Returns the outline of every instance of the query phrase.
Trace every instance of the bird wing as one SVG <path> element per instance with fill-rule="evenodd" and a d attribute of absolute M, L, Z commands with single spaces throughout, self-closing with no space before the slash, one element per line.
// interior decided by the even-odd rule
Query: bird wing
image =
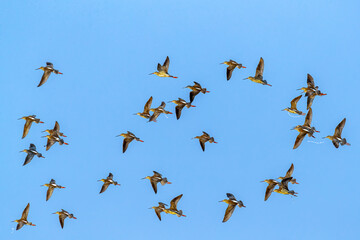
<path fill-rule="evenodd" d="M 56 120 L 55 125 L 53 129 L 54 132 L 59 132 L 60 131 L 60 127 L 58 122 Z"/>
<path fill-rule="evenodd" d="M 27 135 L 29 131 L 32 124 L 32 121 L 30 120 L 26 120 L 23 131 L 23 135 L 22 138 L 25 138 Z"/>
<path fill-rule="evenodd" d="M 194 81 L 194 86 L 197 87 L 202 88 L 200 84 L 198 82 Z"/>
<path fill-rule="evenodd" d="M 150 180 L 150 182 L 155 193 L 156 195 L 157 191 L 157 182 L 152 180 Z"/>
<path fill-rule="evenodd" d="M 54 188 L 50 186 L 50 188 L 49 186 L 47 192 L 46 197 L 46 201 L 48 201 L 52 195 L 52 194 L 54 190 Z"/>
<path fill-rule="evenodd" d="M 287 190 L 289 190 L 288 187 L 288 185 L 289 181 L 293 178 L 291 177 L 287 178 L 284 178 L 281 182 L 281 187 Z"/>
<path fill-rule="evenodd" d="M 59 217 L 59 219 L 61 227 L 62 229 L 64 226 L 64 221 L 67 216 L 68 215 L 62 214 L 60 214 Z"/>
<path fill-rule="evenodd" d="M 194 91 L 194 90 L 190 92 L 190 103 L 192 103 L 195 97 L 200 91 L 196 91 L 198 90 Z"/>
<path fill-rule="evenodd" d="M 260 77 L 261 78 L 263 77 L 264 65 L 264 61 L 262 57 L 261 57 L 257 67 L 256 70 L 255 77 L 258 78 Z"/>
<path fill-rule="evenodd" d="M 293 147 L 293 149 L 295 149 L 299 147 L 303 140 L 306 135 L 306 132 L 302 132 L 300 133 L 299 133 L 295 141 L 295 143 Z"/>
<path fill-rule="evenodd" d="M 285 176 L 285 178 L 291 177 L 294 170 L 294 166 L 292 163 L 291 165 L 287 172 Z"/>
<path fill-rule="evenodd" d="M 51 73 L 51 71 L 47 69 L 45 69 L 40 82 L 37 87 L 39 87 L 43 85 L 48 79 Z"/>
<path fill-rule="evenodd" d="M 27 217 L 29 212 L 30 204 L 28 203 L 23 212 L 21 218 L 23 220 L 27 220 Z"/>
<path fill-rule="evenodd" d="M 156 120 L 161 113 L 160 111 L 155 110 L 152 116 L 150 117 L 149 122 L 154 121 Z"/>
<path fill-rule="evenodd" d="M 48 138 L 46 147 L 46 151 L 47 151 L 54 145 L 56 141 L 52 138 Z"/>
<path fill-rule="evenodd" d="M 337 126 L 335 129 L 334 137 L 335 136 L 341 138 L 342 131 L 344 127 L 346 122 L 346 118 L 344 118 Z"/>
<path fill-rule="evenodd" d="M 46 62 L 47 67 L 53 68 L 53 64 L 50 62 Z"/>
<path fill-rule="evenodd" d="M 159 173 L 155 171 L 153 171 L 154 175 L 154 176 L 158 177 L 162 177 L 162 174 Z"/>
<path fill-rule="evenodd" d="M 332 140 L 333 145 L 337 148 L 339 148 L 339 142 L 334 140 Z"/>
<path fill-rule="evenodd" d="M 300 99 L 302 96 L 301 94 L 300 96 L 299 96 L 295 98 L 291 101 L 291 108 L 293 109 L 297 109 L 297 103 Z"/>
<path fill-rule="evenodd" d="M 200 144 L 203 151 L 205 151 L 205 144 L 206 140 L 199 139 Z"/>
<path fill-rule="evenodd" d="M 133 139 L 134 138 L 132 138 L 124 138 L 123 143 L 123 152 L 124 154 L 127 149 L 129 144 Z"/>
<path fill-rule="evenodd" d="M 149 114 L 149 113 L 151 106 L 153 98 L 152 95 L 146 103 L 144 107 L 144 109 L 143 113 Z"/>
<path fill-rule="evenodd" d="M 155 212 L 160 221 L 161 221 L 161 213 L 163 210 L 161 208 L 157 207 L 156 209 L 155 207 Z"/>
<path fill-rule="evenodd" d="M 185 105 L 181 104 L 183 105 L 178 105 L 175 107 L 176 115 L 177 119 L 179 119 L 181 115 L 181 112 Z"/>
<path fill-rule="evenodd" d="M 312 109 L 310 108 L 306 116 L 304 126 L 306 126 L 310 127 L 312 121 L 312 117 L 313 113 L 312 114 Z"/>
<path fill-rule="evenodd" d="M 34 153 L 29 152 L 26 157 L 24 162 L 23 165 L 24 166 L 29 163 L 30 163 L 33 158 L 35 155 Z"/>
<path fill-rule="evenodd" d="M 164 108 L 166 107 L 166 104 L 163 100 L 161 104 L 159 107 Z"/>
<path fill-rule="evenodd" d="M 225 222 L 229 220 L 233 213 L 235 209 L 236 205 L 230 204 L 229 204 L 225 212 L 224 219 L 223 217 L 223 222 Z"/>
<path fill-rule="evenodd" d="M 30 150 L 36 151 L 36 146 L 35 145 L 31 143 L 29 149 Z"/>
<path fill-rule="evenodd" d="M 107 179 L 112 180 L 113 178 L 113 174 L 111 173 L 110 172 L 107 178 Z"/>
<path fill-rule="evenodd" d="M 312 105 L 314 99 L 316 95 L 317 94 L 310 94 L 309 96 L 308 94 L 307 105 L 307 109 L 310 109 Z"/>
<path fill-rule="evenodd" d="M 102 187 L 100 193 L 103 193 L 105 190 L 106 192 L 106 190 L 110 184 L 109 182 L 105 182 Z"/>
<path fill-rule="evenodd" d="M 234 65 L 229 65 L 227 68 L 227 80 L 231 80 L 230 79 L 232 75 L 232 73 L 236 66 Z"/>
<path fill-rule="evenodd" d="M 51 179 L 50 184 L 56 184 L 56 181 L 53 179 Z"/>
<path fill-rule="evenodd" d="M 264 202 L 265 201 L 269 198 L 272 193 L 274 189 L 277 184 L 278 183 L 272 182 L 274 183 L 271 183 L 267 186 L 265 196 Z"/>
<path fill-rule="evenodd" d="M 211 136 L 207 133 L 203 131 L 203 135 L 207 136 L 205 137 L 209 137 Z"/>
<path fill-rule="evenodd" d="M 229 193 L 226 193 L 227 197 L 231 200 L 233 200 L 237 201 L 233 194 Z"/>
<path fill-rule="evenodd" d="M 314 80 L 312 76 L 309 74 L 307 74 L 307 84 L 309 88 L 314 88 L 315 86 Z"/>
<path fill-rule="evenodd" d="M 171 200 L 170 205 L 170 209 L 175 210 L 177 209 L 177 204 L 182 197 L 184 195 L 182 194 L 178 196 Z"/>
<path fill-rule="evenodd" d="M 25 224 L 21 221 L 22 222 L 18 222 L 16 229 L 17 230 L 21 229 L 24 225 Z"/>
<path fill-rule="evenodd" d="M 163 68 L 165 72 L 168 72 L 168 70 L 170 62 L 168 55 L 163 65 Z"/>
<path fill-rule="evenodd" d="M 160 63 L 158 63 L 157 68 L 157 69 L 159 72 L 162 71 L 162 67 Z"/>

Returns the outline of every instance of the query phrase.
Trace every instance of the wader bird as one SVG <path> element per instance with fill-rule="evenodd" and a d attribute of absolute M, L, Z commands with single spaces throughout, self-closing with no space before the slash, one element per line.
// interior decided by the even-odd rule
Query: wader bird
<path fill-rule="evenodd" d="M 124 137 L 123 144 L 123 152 L 124 154 L 127 149 L 129 144 L 129 143 L 133 141 L 134 140 L 142 142 L 144 142 L 144 141 L 137 137 L 132 133 L 128 131 L 126 132 L 128 133 L 123 133 L 119 135 L 115 136 L 117 137 L 121 136 Z"/>
<path fill-rule="evenodd" d="M 160 181 L 161 185 L 170 184 L 172 183 L 170 182 L 169 181 L 168 183 L 167 178 L 163 178 L 161 174 L 155 171 L 153 171 L 154 175 L 152 176 L 148 176 L 142 179 L 149 179 L 153 189 L 156 195 L 157 191 L 157 185 Z"/>
<path fill-rule="evenodd" d="M 166 213 L 169 214 L 177 215 L 179 217 L 184 216 L 182 217 L 186 217 L 186 215 L 181 214 L 183 213 L 182 210 L 178 210 L 177 207 L 177 205 L 179 201 L 183 195 L 183 194 L 180 195 L 171 200 L 170 204 L 170 208 L 166 209 L 166 208 L 162 210 Z"/>
<path fill-rule="evenodd" d="M 323 96 L 328 94 L 320 93 L 322 92 L 318 89 L 319 87 L 315 85 L 313 77 L 309 74 L 307 74 L 307 86 L 306 88 L 304 87 L 297 90 L 303 90 L 306 96 L 308 97 L 307 102 L 307 109 L 311 109 L 310 108 L 312 105 L 313 101 L 316 96 Z"/>
<path fill-rule="evenodd" d="M 330 139 L 335 147 L 338 148 L 340 143 L 341 146 L 346 145 L 350 146 L 351 145 L 347 142 L 346 138 L 343 138 L 341 137 L 342 131 L 344 127 L 346 122 L 346 118 L 344 118 L 337 126 L 335 129 L 335 132 L 333 136 L 330 136 L 324 137 Z"/>
<path fill-rule="evenodd" d="M 303 96 L 301 95 L 295 98 L 291 101 L 291 106 L 290 108 L 286 108 L 281 111 L 287 111 L 294 114 L 300 115 L 304 115 L 306 114 L 302 112 L 297 109 L 297 103 L 300 99 Z"/>
<path fill-rule="evenodd" d="M 285 176 L 286 177 L 279 177 L 278 179 L 282 180 L 288 178 L 292 177 L 292 174 L 294 170 L 294 166 L 292 163 L 291 165 Z M 290 183 L 295 184 L 300 184 L 295 180 L 297 179 L 293 178 L 290 180 Z"/>
<path fill-rule="evenodd" d="M 229 219 L 232 215 L 234 211 L 236 206 L 240 207 L 238 208 L 245 207 L 242 201 L 237 201 L 233 194 L 229 193 L 226 194 L 229 199 L 225 199 L 218 202 L 224 202 L 228 204 L 228 206 L 225 212 L 225 214 L 222 222 L 224 223 L 225 222 L 229 220 Z"/>
<path fill-rule="evenodd" d="M 68 217 L 72 219 L 77 219 L 73 214 L 69 214 L 68 212 L 63 209 L 62 210 L 54 213 L 52 214 L 57 214 L 59 215 L 59 219 L 61 227 L 62 229 L 64 226 L 64 220 Z"/>
<path fill-rule="evenodd" d="M 267 200 L 270 196 L 276 186 L 277 185 L 280 183 L 273 179 L 267 179 L 263 181 L 260 182 L 265 182 L 269 184 L 266 189 L 264 201 L 268 201 Z"/>
<path fill-rule="evenodd" d="M 46 67 L 41 67 L 35 70 L 39 70 L 40 69 L 44 71 L 44 73 L 38 86 L 36 87 L 39 87 L 45 83 L 48 79 L 51 73 L 59 74 L 63 74 L 57 70 L 53 68 L 53 64 L 49 62 L 46 62 Z"/>
<path fill-rule="evenodd" d="M 292 178 L 293 177 L 288 177 L 290 178 L 286 178 L 282 180 L 279 184 L 279 188 L 274 190 L 274 192 L 281 193 L 279 194 L 291 195 L 297 197 L 296 192 L 292 190 L 290 191 L 288 188 L 288 184 L 290 180 L 291 182 Z"/>
<path fill-rule="evenodd" d="M 137 115 L 146 119 L 149 119 L 150 117 L 150 110 L 153 98 L 152 95 L 146 103 L 144 107 L 144 109 L 142 113 L 140 112 L 139 112 L 134 115 Z"/>
<path fill-rule="evenodd" d="M 167 114 L 171 114 L 173 113 L 166 110 L 165 109 L 166 103 L 164 102 L 163 101 L 159 107 L 150 109 L 150 110 L 154 112 L 152 116 L 150 117 L 149 122 L 153 121 L 156 122 L 156 120 L 161 113 Z"/>
<path fill-rule="evenodd" d="M 194 137 L 194 139 L 199 139 L 200 144 L 203 151 L 205 151 L 205 144 L 208 140 L 211 143 L 217 143 L 212 136 L 211 138 L 210 135 L 207 133 L 203 131 L 203 135 Z"/>
<path fill-rule="evenodd" d="M 166 207 L 164 206 L 168 206 L 168 205 L 161 202 L 157 203 L 159 204 L 159 206 L 155 206 L 150 208 L 150 209 L 154 209 L 156 214 L 160 221 L 161 221 L 161 212 L 163 212 L 164 211 Z"/>
<path fill-rule="evenodd" d="M 46 201 L 48 201 L 52 195 L 55 188 L 57 188 L 61 189 L 66 188 L 59 185 L 57 185 L 55 180 L 53 179 L 52 178 L 49 184 L 45 184 L 41 186 L 45 186 L 48 187 L 47 193 L 46 196 Z"/>
<path fill-rule="evenodd" d="M 233 70 L 236 68 L 240 69 L 243 68 L 247 68 L 241 65 L 243 64 L 239 64 L 235 61 L 230 59 L 229 61 L 226 61 L 220 64 L 224 64 L 228 65 L 226 74 L 227 76 L 227 80 L 231 80 L 230 79 L 232 75 Z"/>
<path fill-rule="evenodd" d="M 248 79 L 256 83 L 259 83 L 263 85 L 273 86 L 269 84 L 268 84 L 266 80 L 263 79 L 264 63 L 264 61 L 262 57 L 261 57 L 257 67 L 256 70 L 255 76 L 253 77 L 249 76 L 249 77 L 244 79 L 244 80 Z"/>
<path fill-rule="evenodd" d="M 112 184 L 116 186 L 118 185 L 119 186 L 121 185 L 119 184 L 115 181 L 113 181 L 113 174 L 111 173 L 109 173 L 108 177 L 105 179 L 97 180 L 100 181 L 104 182 L 104 183 L 99 193 L 100 194 L 107 190 L 108 186 L 111 184 Z"/>
<path fill-rule="evenodd" d="M 45 158 L 42 154 L 36 151 L 36 147 L 35 145 L 31 143 L 29 149 L 25 149 L 19 152 L 23 152 L 27 153 L 27 155 L 23 164 L 23 166 L 24 166 L 29 163 L 30 163 L 33 158 L 35 155 L 39 158 Z"/>
<path fill-rule="evenodd" d="M 293 128 L 292 130 L 296 130 L 300 132 L 299 133 L 295 141 L 295 143 L 293 147 L 293 149 L 295 149 L 300 146 L 301 143 L 306 135 L 306 134 L 310 137 L 316 138 L 313 136 L 314 132 L 320 132 L 316 130 L 315 127 L 311 127 L 312 115 L 312 109 L 310 108 L 306 116 L 304 125 L 299 125 Z"/>
<path fill-rule="evenodd" d="M 192 103 L 196 95 L 198 95 L 200 92 L 204 94 L 207 93 L 211 92 L 209 90 L 208 92 L 206 88 L 202 88 L 200 84 L 194 81 L 194 85 L 193 86 L 189 85 L 184 88 L 188 88 L 192 90 L 190 93 L 190 103 Z"/>
<path fill-rule="evenodd" d="M 154 74 L 160 77 L 166 77 L 177 78 L 177 77 L 170 75 L 168 72 L 170 61 L 168 55 L 167 57 L 163 65 L 162 65 L 159 63 L 158 62 L 157 69 L 159 71 L 150 74 L 150 75 Z"/>
<path fill-rule="evenodd" d="M 18 223 L 16 229 L 17 230 L 21 229 L 24 225 L 35 226 L 37 226 L 31 222 L 28 222 L 27 218 L 28 216 L 30 205 L 29 203 L 28 203 L 22 214 L 21 218 L 17 220 L 12 221 Z"/>
<path fill-rule="evenodd" d="M 190 102 L 186 102 L 184 99 L 180 98 L 178 98 L 178 100 L 169 101 L 178 105 L 175 108 L 175 109 L 177 120 L 180 118 L 182 110 L 185 106 L 188 108 L 193 107 L 197 107 L 193 105 L 192 106 Z"/>
<path fill-rule="evenodd" d="M 41 119 L 37 119 L 36 116 L 37 115 L 31 115 L 29 116 L 25 116 L 17 120 L 23 119 L 27 121 L 26 122 L 24 126 L 23 132 L 22 139 L 26 137 L 28 133 L 33 122 L 38 123 L 45 123 L 39 120 Z"/>

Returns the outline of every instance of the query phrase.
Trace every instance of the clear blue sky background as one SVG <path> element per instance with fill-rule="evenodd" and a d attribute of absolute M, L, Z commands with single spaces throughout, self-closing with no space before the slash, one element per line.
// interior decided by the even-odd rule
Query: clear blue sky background
<path fill-rule="evenodd" d="M 359 1 L 215 1 L 129 1 L 61 0 L 55 1 L 2 1 L 0 5 L 1 93 L 1 179 L 2 185 L 0 239 L 135 239 L 271 239 L 358 239 L 360 214 L 358 185 L 360 114 L 357 107 L 359 83 Z M 289 130 L 304 121 L 303 117 L 295 118 L 282 111 L 300 92 L 295 90 L 306 85 L 306 73 L 311 74 L 326 96 L 316 98 L 313 104 L 313 124 L 322 133 L 314 135 L 320 144 L 311 143 L 307 137 L 297 150 L 291 150 L 298 132 Z M 189 90 L 182 88 L 197 80 L 212 93 L 195 98 L 196 108 L 185 109 L 180 120 L 160 116 L 157 123 L 152 123 L 132 114 L 142 110 L 149 96 L 154 96 L 153 106 L 181 97 L 188 99 Z M 284 175 L 291 163 L 295 164 L 294 176 L 300 184 L 290 186 L 300 195 L 296 198 L 274 193 L 267 202 L 263 201 L 266 184 L 259 181 Z M 159 222 L 153 210 L 148 209 L 159 201 L 168 202 L 180 193 L 185 194 L 177 206 L 188 216 L 184 218 L 163 214 L 163 221 Z M 41 131 L 52 127 L 57 119 L 68 138 L 69 146 L 56 145 L 46 152 Z M 346 116 L 347 121 L 343 134 L 353 146 L 335 149 L 329 140 L 320 138 L 333 133 L 335 127 Z M 248 207 L 237 210 L 226 224 L 221 223 L 227 204 L 217 202 L 224 199 L 227 192 L 232 193 Z M 253 75 L 260 56 L 265 60 L 264 78 L 274 87 L 264 86 L 240 79 Z M 159 171 L 174 184 L 159 187 L 158 195 L 154 194 L 149 182 L 140 178 L 151 175 L 153 170 Z M 37 89 L 43 71 L 33 70 L 43 65 L 50 60 L 64 75 L 52 75 L 46 84 Z M 38 225 L 15 231 L 16 224 L 10 222 L 19 218 L 27 202 L 31 203 L 29 220 Z M 148 74 L 155 71 L 158 62 L 163 63 L 167 55 L 171 58 L 170 71 L 177 79 L 161 78 Z M 26 154 L 18 152 L 27 147 L 33 142 L 46 159 L 35 159 L 26 166 L 22 166 Z M 45 124 L 34 124 L 26 138 L 21 140 L 24 121 L 16 119 L 35 113 Z M 129 129 L 146 142 L 132 142 L 126 153 L 122 153 L 122 138 L 114 137 Z M 234 71 L 231 81 L 225 81 L 226 66 L 218 64 L 231 58 L 242 63 L 248 68 Z M 122 187 L 110 187 L 104 194 L 98 195 L 101 185 L 97 180 L 106 177 L 110 171 Z M 190 139 L 205 130 L 220 144 L 207 144 L 203 153 L 198 142 Z M 39 187 L 52 178 L 67 189 L 55 190 L 51 200 L 45 202 L 46 188 Z M 60 228 L 57 216 L 50 214 L 62 208 L 74 214 L 78 220 L 66 219 L 64 229 Z M 298 103 L 299 110 L 306 110 L 305 98 Z M 174 104 L 169 103 L 166 107 L 174 112 Z"/>

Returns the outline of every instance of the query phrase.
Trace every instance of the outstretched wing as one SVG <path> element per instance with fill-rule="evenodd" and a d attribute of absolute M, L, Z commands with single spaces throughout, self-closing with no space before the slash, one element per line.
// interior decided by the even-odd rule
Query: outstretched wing
<path fill-rule="evenodd" d="M 157 121 L 156 120 L 161 113 L 160 111 L 155 110 L 152 116 L 150 117 L 149 122 L 153 121 Z"/>
<path fill-rule="evenodd" d="M 59 219 L 61 227 L 62 229 L 64 226 L 64 221 L 67 216 L 68 215 L 62 214 L 60 214 L 59 217 Z"/>
<path fill-rule="evenodd" d="M 199 140 L 200 144 L 203 151 L 205 151 L 205 142 L 207 141 L 200 139 Z"/>
<path fill-rule="evenodd" d="M 312 109 L 310 108 L 306 116 L 304 125 L 309 127 L 311 126 L 312 118 L 313 112 L 312 114 Z"/>
<path fill-rule="evenodd" d="M 17 225 L 16 230 L 17 230 L 21 229 L 24 225 L 24 223 L 23 222 L 19 222 Z"/>
<path fill-rule="evenodd" d="M 339 148 L 339 142 L 334 140 L 332 140 L 333 145 L 337 148 Z"/>
<path fill-rule="evenodd" d="M 300 133 L 299 133 L 295 141 L 295 143 L 293 147 L 293 149 L 295 149 L 299 147 L 303 140 L 306 135 L 306 132 L 302 132 Z"/>
<path fill-rule="evenodd" d="M 35 154 L 30 152 L 29 152 L 26 157 L 24 162 L 23 165 L 24 166 L 29 163 L 30 163 L 33 158 L 34 158 Z"/>
<path fill-rule="evenodd" d="M 227 80 L 231 80 L 230 79 L 232 75 L 232 73 L 236 66 L 235 65 L 231 65 L 227 67 Z"/>
<path fill-rule="evenodd" d="M 175 107 L 176 115 L 177 119 L 179 119 L 181 115 L 182 109 L 183 109 L 185 105 L 178 105 Z"/>
<path fill-rule="evenodd" d="M 291 108 L 293 109 L 297 109 L 297 103 L 300 99 L 302 96 L 301 94 L 300 96 L 299 96 L 295 98 L 291 101 Z"/>
<path fill-rule="evenodd" d="M 313 93 L 313 94 L 308 95 L 307 104 L 307 109 L 310 109 L 314 100 L 314 99 L 316 95 L 316 94 Z"/>
<path fill-rule="evenodd" d="M 231 200 L 233 200 L 237 201 L 233 194 L 229 193 L 226 193 L 227 197 Z"/>
<path fill-rule="evenodd" d="M 35 145 L 31 143 L 29 149 L 30 150 L 36 151 L 36 146 Z"/>
<path fill-rule="evenodd" d="M 109 182 L 105 182 L 102 187 L 100 192 L 98 193 L 100 194 L 104 192 L 105 190 L 106 192 L 106 190 L 110 184 Z"/>
<path fill-rule="evenodd" d="M 272 182 L 274 183 L 270 183 L 266 189 L 265 197 L 264 201 L 268 201 L 267 200 L 271 195 L 274 189 L 277 184 L 278 183 Z"/>
<path fill-rule="evenodd" d="M 163 210 L 161 208 L 157 207 L 156 209 L 155 207 L 155 212 L 160 221 L 161 221 L 161 213 Z"/>
<path fill-rule="evenodd" d="M 341 138 L 342 131 L 344 127 L 346 122 L 346 118 L 344 118 L 337 126 L 335 130 L 334 136 Z"/>
<path fill-rule="evenodd" d="M 58 122 L 56 120 L 55 125 L 53 129 L 54 132 L 59 132 L 60 131 L 60 127 Z"/>
<path fill-rule="evenodd" d="M 307 84 L 309 88 L 314 88 L 315 86 L 313 77 L 309 74 L 307 74 Z"/>
<path fill-rule="evenodd" d="M 123 152 L 124 154 L 127 149 L 129 144 L 133 139 L 134 138 L 132 138 L 124 138 L 123 143 Z"/>
<path fill-rule="evenodd" d="M 46 197 L 46 201 L 48 201 L 52 195 L 54 190 L 54 188 L 53 187 L 49 187 L 47 191 Z"/>
<path fill-rule="evenodd" d="M 192 103 L 195 97 L 200 91 L 191 91 L 190 94 L 190 103 Z"/>
<path fill-rule="evenodd" d="M 23 220 L 27 220 L 27 217 L 29 212 L 30 204 L 28 203 L 23 212 L 21 218 Z"/>
<path fill-rule="evenodd" d="M 51 71 L 46 69 L 45 69 L 40 82 L 37 87 L 39 87 L 43 85 L 48 79 L 51 73 Z"/>
<path fill-rule="evenodd" d="M 152 95 L 146 103 L 144 107 L 144 109 L 143 113 L 148 114 L 149 114 L 149 113 L 151 106 L 153 98 Z"/>
<path fill-rule="evenodd" d="M 176 210 L 177 208 L 177 204 L 182 197 L 184 195 L 182 194 L 178 196 L 171 200 L 170 205 L 170 209 Z"/>
<path fill-rule="evenodd" d="M 24 139 L 27 135 L 29 131 L 32 124 L 32 121 L 30 120 L 26 120 L 23 131 L 22 139 L 23 137 Z"/>
<path fill-rule="evenodd" d="M 291 177 L 294 170 L 294 166 L 292 163 L 291 166 L 287 172 L 285 176 L 285 178 Z"/>
<path fill-rule="evenodd" d="M 170 62 L 168 55 L 163 65 L 163 70 L 166 72 L 168 72 L 168 70 Z"/>
<path fill-rule="evenodd" d="M 235 209 L 236 205 L 230 204 L 229 204 L 225 212 L 225 214 L 222 222 L 225 222 L 229 220 L 233 213 Z"/>
<path fill-rule="evenodd" d="M 156 195 L 157 191 L 157 182 L 155 181 L 150 180 L 151 185 Z"/>
<path fill-rule="evenodd" d="M 46 151 L 47 151 L 54 145 L 56 141 L 52 138 L 48 138 L 46 147 Z"/>
<path fill-rule="evenodd" d="M 261 78 L 262 80 L 264 68 L 264 61 L 262 57 L 261 57 L 257 67 L 256 70 L 255 77 L 257 78 Z"/>

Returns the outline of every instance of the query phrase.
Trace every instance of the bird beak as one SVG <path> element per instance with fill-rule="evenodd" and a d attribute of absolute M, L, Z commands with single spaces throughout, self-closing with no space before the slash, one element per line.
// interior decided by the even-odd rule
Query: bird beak
<path fill-rule="evenodd" d="M 191 107 L 195 107 L 197 106 L 191 105 Z"/>
<path fill-rule="evenodd" d="M 242 66 L 242 68 L 247 68 L 244 66 Z"/>
<path fill-rule="evenodd" d="M 315 132 L 320 133 L 320 131 L 315 130 Z"/>
<path fill-rule="evenodd" d="M 210 91 L 206 91 L 206 93 L 210 93 Z"/>
<path fill-rule="evenodd" d="M 242 79 L 245 80 L 249 78 L 247 78 Z"/>
<path fill-rule="evenodd" d="M 169 114 L 174 114 L 171 112 L 169 112 Z"/>
<path fill-rule="evenodd" d="M 273 86 L 269 84 L 265 84 L 267 85 L 272 87 Z"/>
<path fill-rule="evenodd" d="M 34 70 L 39 70 L 41 68 L 38 68 Z"/>
<path fill-rule="evenodd" d="M 68 137 L 65 135 L 63 135 L 63 137 Z"/>
<path fill-rule="evenodd" d="M 66 143 L 64 142 L 65 145 L 69 145 L 69 143 Z"/>
<path fill-rule="evenodd" d="M 37 226 L 34 224 L 32 224 L 32 226 Z"/>
<path fill-rule="evenodd" d="M 45 123 L 43 121 L 39 121 L 39 123 Z"/>
<path fill-rule="evenodd" d="M 74 219 L 78 219 L 76 217 L 72 217 Z"/>
<path fill-rule="evenodd" d="M 151 75 L 155 73 L 153 73 L 148 74 Z"/>
<path fill-rule="evenodd" d="M 46 158 L 43 156 L 41 156 L 41 158 Z"/>
<path fill-rule="evenodd" d="M 167 182 L 167 184 L 173 184 L 171 182 Z"/>
<path fill-rule="evenodd" d="M 58 74 L 62 74 L 64 73 L 58 72 Z"/>
<path fill-rule="evenodd" d="M 321 93 L 320 96 L 323 96 L 328 94 Z"/>
<path fill-rule="evenodd" d="M 186 215 L 181 215 L 184 217 L 186 217 Z"/>
<path fill-rule="evenodd" d="M 145 142 L 143 140 L 139 140 L 141 142 Z"/>
<path fill-rule="evenodd" d="M 213 142 L 217 144 L 219 142 L 215 142 L 215 141 Z"/>
<path fill-rule="evenodd" d="M 176 78 L 175 79 L 179 77 L 172 76 L 172 78 Z"/>

